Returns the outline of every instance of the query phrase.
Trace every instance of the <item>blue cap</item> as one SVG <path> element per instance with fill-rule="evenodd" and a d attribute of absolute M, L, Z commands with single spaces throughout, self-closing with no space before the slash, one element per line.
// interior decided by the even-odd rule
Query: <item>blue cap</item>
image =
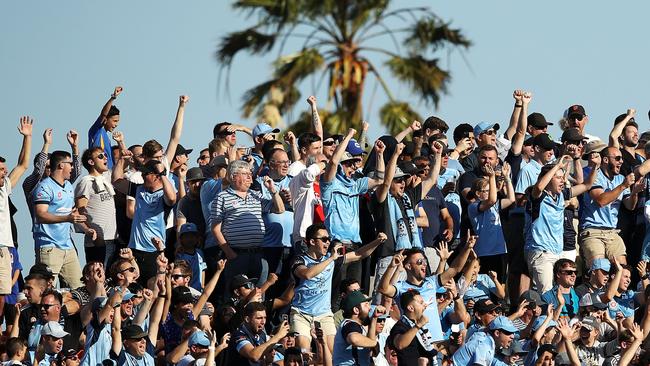
<path fill-rule="evenodd" d="M 281 131 L 277 128 L 272 128 L 269 124 L 265 123 L 261 123 L 256 125 L 252 131 L 252 135 L 254 138 L 260 135 L 263 135 L 271 133 L 278 133 Z"/>
<path fill-rule="evenodd" d="M 474 135 L 477 139 L 479 135 L 484 132 L 490 129 L 495 129 L 493 130 L 498 131 L 500 127 L 498 123 L 484 122 L 479 122 L 474 128 Z"/>
<path fill-rule="evenodd" d="M 366 153 L 365 150 L 362 149 L 360 145 L 355 139 L 351 139 L 348 144 L 346 150 L 348 152 L 353 156 L 357 156 Z"/>
<path fill-rule="evenodd" d="M 186 233 L 198 233 L 198 229 L 197 227 L 194 223 L 188 222 L 184 224 L 183 224 L 180 229 L 179 235 L 182 235 Z"/>
<path fill-rule="evenodd" d="M 605 258 L 598 258 L 593 260 L 591 268 L 591 272 L 599 269 L 609 273 L 611 269 L 611 264 L 609 260 Z"/>
<path fill-rule="evenodd" d="M 122 298 L 122 302 L 124 302 L 129 300 L 135 295 L 132 293 L 127 289 L 126 288 Z M 115 291 L 115 288 L 112 288 L 108 293 L 108 297 L 112 296 Z"/>
<path fill-rule="evenodd" d="M 443 287 L 438 287 L 436 291 L 437 294 L 442 294 L 447 292 L 447 288 Z"/>
<path fill-rule="evenodd" d="M 204 331 L 199 330 L 192 333 L 188 339 L 188 346 L 190 347 L 194 345 L 202 346 L 205 347 L 209 347 L 210 345 L 210 341 L 207 335 Z"/>
<path fill-rule="evenodd" d="M 497 316 L 489 325 L 489 329 L 492 330 L 503 330 L 510 333 L 516 333 L 518 330 L 508 318 L 504 316 Z"/>
<path fill-rule="evenodd" d="M 546 319 L 547 317 L 546 315 L 542 315 L 537 318 L 533 324 L 532 328 L 533 332 L 538 330 Z M 555 320 L 551 319 L 548 324 L 547 328 L 557 327 L 558 324 Z"/>

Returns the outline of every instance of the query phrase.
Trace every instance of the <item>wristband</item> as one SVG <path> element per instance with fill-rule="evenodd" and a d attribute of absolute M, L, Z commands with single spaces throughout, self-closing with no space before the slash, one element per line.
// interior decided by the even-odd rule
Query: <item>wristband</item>
<path fill-rule="evenodd" d="M 649 278 L 648 274 L 646 274 L 640 277 L 642 281 L 643 280 L 647 280 Z"/>
<path fill-rule="evenodd" d="M 208 349 L 210 351 L 215 351 L 215 347 L 213 346 L 209 346 Z"/>
<path fill-rule="evenodd" d="M 159 294 L 158 297 L 161 298 L 166 298 L 166 294 Z"/>
<path fill-rule="evenodd" d="M 515 107 L 523 107 L 523 103 L 521 104 L 519 104 L 515 103 Z"/>
<path fill-rule="evenodd" d="M 110 99 L 115 100 L 116 99 L 116 95 L 115 94 L 111 94 Z"/>

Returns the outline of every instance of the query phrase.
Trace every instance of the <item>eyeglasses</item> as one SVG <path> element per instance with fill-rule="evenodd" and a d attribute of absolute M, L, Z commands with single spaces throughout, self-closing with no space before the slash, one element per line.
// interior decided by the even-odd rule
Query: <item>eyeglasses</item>
<path fill-rule="evenodd" d="M 238 175 L 246 177 L 252 177 L 252 173 L 248 172 L 237 172 L 232 175 Z"/>
<path fill-rule="evenodd" d="M 324 141 L 323 144 L 323 146 L 333 146 L 335 143 L 335 141 Z"/>
<path fill-rule="evenodd" d="M 621 156 L 608 156 L 608 158 L 614 160 L 618 162 L 618 161 L 622 161 L 623 157 Z"/>
<path fill-rule="evenodd" d="M 40 304 L 40 307 L 42 310 L 49 311 L 50 308 L 54 306 L 60 306 L 60 304 Z"/>
<path fill-rule="evenodd" d="M 132 272 L 130 273 L 134 273 L 136 270 L 136 268 L 134 267 L 128 267 L 123 269 L 122 269 L 118 272 L 121 273 L 127 271 Z"/>
<path fill-rule="evenodd" d="M 326 236 L 322 237 L 316 237 L 312 239 L 317 240 L 319 240 L 323 242 L 330 242 L 331 238 L 332 237 Z"/>
<path fill-rule="evenodd" d="M 422 265 L 426 264 L 426 263 L 425 259 L 421 258 L 415 261 L 416 266 L 417 265 Z"/>
<path fill-rule="evenodd" d="M 175 274 L 171 276 L 172 279 L 177 280 L 178 280 L 184 277 L 188 277 L 188 275 L 182 274 Z"/>
<path fill-rule="evenodd" d="M 562 270 L 561 272 L 562 274 L 570 276 L 577 275 L 577 271 L 575 270 Z"/>
<path fill-rule="evenodd" d="M 404 183 L 406 178 L 404 177 L 400 177 L 398 178 L 394 178 L 393 181 L 395 183 Z"/>
<path fill-rule="evenodd" d="M 496 131 L 492 129 L 485 131 L 480 133 L 480 135 L 484 134 L 489 135 L 496 135 Z"/>
<path fill-rule="evenodd" d="M 586 116 L 584 115 L 573 115 L 568 117 L 568 120 L 573 120 L 580 121 Z"/>
<path fill-rule="evenodd" d="M 95 158 L 100 159 L 105 159 L 106 157 L 107 156 L 103 153 L 98 154 Z"/>
<path fill-rule="evenodd" d="M 272 163 L 280 165 L 289 165 L 290 163 L 290 161 L 289 160 L 279 161 L 273 160 Z"/>
<path fill-rule="evenodd" d="M 132 296 L 132 299 L 137 300 L 137 299 L 141 299 L 144 297 L 141 295 L 136 295 Z"/>

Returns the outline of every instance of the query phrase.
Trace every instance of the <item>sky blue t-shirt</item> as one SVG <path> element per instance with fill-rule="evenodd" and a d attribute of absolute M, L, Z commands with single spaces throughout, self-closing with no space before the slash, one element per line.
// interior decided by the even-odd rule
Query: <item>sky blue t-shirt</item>
<path fill-rule="evenodd" d="M 461 173 L 457 169 L 447 167 L 445 170 L 439 177 L 437 183 L 438 187 L 442 190 L 446 183 L 451 182 L 457 182 L 460 177 Z"/>
<path fill-rule="evenodd" d="M 85 348 L 86 351 L 81 359 L 80 366 L 92 366 L 101 365 L 103 360 L 110 358 L 110 353 L 112 346 L 112 331 L 110 323 L 99 325 L 96 319 L 92 319 L 90 324 L 86 325 L 86 332 L 87 332 Z"/>
<path fill-rule="evenodd" d="M 48 204 L 48 213 L 59 216 L 65 216 L 70 214 L 74 206 L 74 191 L 72 185 L 66 180 L 63 186 L 49 177 L 41 181 L 34 190 L 33 195 L 34 205 L 41 204 Z M 53 224 L 40 224 L 36 217 L 33 228 L 34 245 L 36 249 L 47 247 L 53 247 L 64 250 L 72 249 L 74 248 L 71 235 L 72 231 L 72 223 L 68 222 Z"/>
<path fill-rule="evenodd" d="M 344 242 L 348 242 L 361 243 L 359 213 L 359 196 L 367 192 L 369 179 L 365 177 L 355 180 L 350 179 L 346 177 L 339 171 L 334 179 L 330 182 L 320 182 L 321 194 L 321 198 L 324 206 L 325 214 L 325 224 L 328 229 L 333 240 L 338 240 Z"/>
<path fill-rule="evenodd" d="M 516 179 L 515 190 L 515 194 L 525 194 L 527 188 L 535 184 L 536 183 L 541 172 L 542 164 L 531 158 L 528 164 L 522 166 Z M 524 208 L 518 206 L 514 207 L 514 206 L 510 208 L 510 214 L 524 214 Z"/>
<path fill-rule="evenodd" d="M 528 195 L 525 214 L 525 251 L 547 251 L 554 254 L 559 254 L 563 251 L 564 217 L 564 205 L 565 199 L 570 199 L 571 193 L 570 188 L 566 188 L 555 198 L 546 191 L 542 192 L 539 198 L 533 199 L 531 195 Z"/>
<path fill-rule="evenodd" d="M 291 206 L 285 203 L 285 210 L 282 214 L 278 214 L 270 212 L 264 212 L 263 217 L 266 231 L 264 237 L 263 247 L 292 247 L 291 235 L 293 231 L 294 215 Z M 278 181 L 274 181 L 275 188 L 278 192 L 283 189 L 288 190 L 291 181 L 291 177 L 287 176 Z M 258 177 L 257 180 L 261 187 L 263 197 L 270 200 L 274 197 L 269 190 L 264 186 L 264 177 Z"/>
<path fill-rule="evenodd" d="M 568 318 L 572 318 L 578 315 L 579 305 L 579 298 L 573 287 L 572 287 L 569 294 L 563 294 L 565 304 L 561 312 L 560 317 Z M 542 300 L 548 304 L 553 304 L 556 309 L 559 304 L 557 300 L 557 295 L 558 287 L 554 286 L 551 290 L 549 290 L 542 295 Z"/>
<path fill-rule="evenodd" d="M 632 290 L 628 290 L 619 296 L 615 296 L 608 304 L 608 308 L 611 319 L 615 319 L 617 312 L 621 312 L 626 318 L 634 316 L 635 304 L 635 292 Z"/>
<path fill-rule="evenodd" d="M 202 291 L 201 278 L 202 273 L 207 269 L 207 265 L 203 258 L 204 258 L 204 254 L 200 249 L 196 249 L 194 254 L 190 254 L 183 252 L 179 252 L 175 255 L 177 260 L 183 260 L 187 261 L 192 272 L 192 277 L 190 281 L 189 286 L 199 291 Z"/>
<path fill-rule="evenodd" d="M 296 284 L 295 289 L 295 293 L 292 302 L 292 307 L 303 313 L 313 316 L 317 316 L 331 313 L 331 303 L 332 281 L 335 266 L 343 263 L 344 257 L 340 257 L 336 262 L 332 262 L 320 273 L 308 280 L 302 279 L 295 276 L 295 270 L 300 266 L 312 267 L 327 260 L 332 254 L 328 253 L 319 260 L 313 258 L 306 254 L 298 256 L 291 267 L 292 273 L 294 275 Z"/>
<path fill-rule="evenodd" d="M 222 180 L 210 178 L 205 180 L 200 190 L 200 198 L 202 211 L 205 219 L 206 226 L 205 241 L 204 248 L 209 248 L 217 245 L 216 240 L 212 232 L 212 226 L 210 220 L 210 211 L 211 203 L 222 190 Z"/>
<path fill-rule="evenodd" d="M 135 197 L 135 211 L 132 224 L 130 239 L 128 247 L 134 249 L 147 252 L 154 252 L 158 250 L 152 242 L 151 238 L 154 237 L 160 238 L 164 243 L 166 238 L 166 223 L 165 219 L 171 208 L 165 204 L 163 188 L 153 192 L 148 191 L 141 185 L 136 188 Z"/>
<path fill-rule="evenodd" d="M 439 282 L 438 275 L 434 275 L 432 276 L 426 277 L 421 286 L 414 285 L 406 281 L 399 281 L 394 285 L 396 289 L 395 300 L 399 305 L 401 295 L 406 292 L 413 289 L 417 290 L 423 298 L 425 303 L 429 304 L 424 313 L 428 318 L 429 320 L 427 328 L 431 334 L 433 341 L 440 341 L 444 340 L 436 299 L 436 293 L 438 288 L 441 287 Z"/>
<path fill-rule="evenodd" d="M 463 297 L 464 302 L 471 300 L 477 301 L 483 299 L 487 299 L 490 297 L 490 293 L 496 293 L 496 286 L 492 279 L 486 274 L 478 274 L 476 281 L 472 285 L 468 287 Z"/>
<path fill-rule="evenodd" d="M 89 148 L 99 147 L 103 150 L 108 162 L 107 165 L 109 169 L 112 169 L 114 163 L 113 160 L 111 140 L 110 137 L 103 124 L 104 116 L 100 116 L 95 122 L 89 129 L 88 134 Z"/>
<path fill-rule="evenodd" d="M 464 344 L 452 355 L 453 365 L 476 365 L 487 366 L 492 365 L 495 353 L 495 343 L 492 337 L 487 332 L 480 331 L 473 334 L 471 338 Z"/>
<path fill-rule="evenodd" d="M 618 212 L 623 198 L 630 194 L 630 189 L 626 188 L 614 201 L 604 207 L 600 207 L 589 194 L 585 194 L 583 198 L 584 208 L 582 212 L 581 224 L 581 228 L 616 228 L 618 220 Z M 622 183 L 626 178 L 622 175 L 615 175 L 611 180 L 606 177 L 601 169 L 598 170 L 596 180 L 590 190 L 601 188 L 606 192 L 610 191 Z"/>
<path fill-rule="evenodd" d="M 468 206 L 468 215 L 474 231 L 478 237 L 474 250 L 479 257 L 484 256 L 499 255 L 507 252 L 505 240 L 499 214 L 500 205 L 499 201 L 487 210 L 482 212 L 479 211 L 479 205 L 480 201 L 476 201 Z"/>

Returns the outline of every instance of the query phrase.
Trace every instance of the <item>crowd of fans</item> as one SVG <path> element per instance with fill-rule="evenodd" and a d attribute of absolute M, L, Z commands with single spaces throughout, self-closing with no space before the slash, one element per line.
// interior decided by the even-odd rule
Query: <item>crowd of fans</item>
<path fill-rule="evenodd" d="M 72 130 L 66 136 L 72 151 L 48 151 L 54 135 L 51 128 L 44 129 L 42 150 L 33 157 L 33 170 L 21 183 L 31 218 L 36 265 L 24 271 L 16 248 L 31 241 L 16 235 L 15 211 L 13 192 L 30 166 L 33 120 L 22 116 L 18 128 L 23 140 L 17 166 L 10 170 L 0 157 L 0 304 L 5 331 L 0 344 L 0 356 L 6 365 L 355 365 L 455 365 L 649 365 L 650 356 L 644 343 L 650 329 L 650 294 L 647 262 L 650 258 L 650 191 L 645 177 L 650 171 L 650 131 L 639 135 L 634 108 L 616 117 L 606 142 L 586 132 L 589 118 L 583 105 L 569 106 L 559 123 L 563 133 L 558 141 L 547 133 L 549 122 L 541 113 L 528 113 L 533 94 L 516 89 L 511 119 L 505 129 L 497 123 L 459 124 L 450 132 L 448 124 L 437 116 L 414 122 L 397 136 L 383 136 L 370 145 L 366 142 L 369 124 L 364 122 L 360 137 L 353 128 L 341 134 L 324 133 L 314 96 L 307 99 L 312 115 L 311 131 L 296 136 L 260 122 L 252 129 L 227 122 L 215 124 L 208 146 L 196 152 L 180 144 L 189 97 L 181 95 L 167 144 L 119 132 L 120 110 L 113 105 L 123 90 L 117 86 L 88 132 L 88 148 L 81 151 L 79 134 Z M 255 145 L 243 147 L 236 133 L 249 134 Z M 83 234 L 83 245 L 72 242 L 74 232 Z M 79 266 L 82 247 L 86 265 Z"/>

